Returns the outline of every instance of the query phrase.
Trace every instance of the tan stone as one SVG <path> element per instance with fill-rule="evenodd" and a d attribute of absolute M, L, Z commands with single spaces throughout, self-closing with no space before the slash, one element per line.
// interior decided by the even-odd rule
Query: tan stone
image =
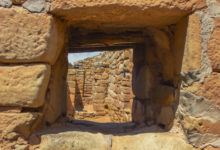
<path fill-rule="evenodd" d="M 208 44 L 208 49 L 207 53 L 209 58 L 210 58 L 213 70 L 219 72 L 220 72 L 220 35 L 219 37 L 220 33 L 220 18 L 217 18 L 213 21 L 215 21 L 215 27 Z"/>
<path fill-rule="evenodd" d="M 11 136 L 13 135 L 18 136 L 14 133 L 16 133 L 20 134 L 26 137 L 28 137 L 33 130 L 34 129 L 35 129 L 40 122 L 40 120 L 42 116 L 42 114 L 38 113 L 0 113 L 0 134 L 2 137 L 0 138 L 3 138 L 11 140 L 17 137 Z"/>
<path fill-rule="evenodd" d="M 213 73 L 205 79 L 204 84 L 199 88 L 201 88 L 201 92 L 200 94 L 206 98 L 206 99 L 211 101 L 218 105 L 219 107 L 220 105 L 220 73 Z"/>
<path fill-rule="evenodd" d="M 105 87 L 97 86 L 99 87 L 95 87 L 94 90 L 99 93 L 104 93 L 105 91 Z"/>
<path fill-rule="evenodd" d="M 190 145 L 185 142 L 182 138 L 172 134 L 166 133 L 145 133 L 147 134 L 142 134 L 123 136 L 113 136 L 112 139 L 112 150 L 156 150 L 193 150 L 194 148 Z"/>
<path fill-rule="evenodd" d="M 50 15 L 42 14 L 31 14 L 27 11 L 21 8 L 16 7 L 16 9 L 11 8 L 11 9 L 0 8 L 0 31 L 1 29 L 0 36 L 0 62 L 8 62 L 12 63 L 21 62 L 46 62 L 52 64 L 54 64 L 61 51 L 62 50 L 65 38 L 64 37 L 64 28 L 60 21 L 51 17 Z"/>
<path fill-rule="evenodd" d="M 49 123 L 53 123 L 60 115 L 65 113 L 66 111 L 66 100 L 67 88 L 66 84 L 67 66 L 67 53 L 62 53 L 58 59 L 58 61 L 52 67 L 52 73 L 49 84 L 48 89 L 50 91 L 48 94 L 47 101 L 44 112 L 45 114 L 44 121 L 48 122 Z"/>
<path fill-rule="evenodd" d="M 122 54 L 124 54 L 124 59 L 128 59 L 130 56 L 130 52 L 128 51 L 126 51 Z"/>
<path fill-rule="evenodd" d="M 185 116 L 183 122 L 184 128 L 188 130 L 188 132 L 194 132 L 195 128 L 199 133 L 203 134 L 207 133 L 219 135 L 220 133 L 220 121 L 215 122 L 211 122 L 211 121 L 200 118 L 196 118 L 187 116 Z"/>
<path fill-rule="evenodd" d="M 102 93 L 95 93 L 94 95 L 94 99 L 104 99 L 105 97 L 106 96 Z"/>
<path fill-rule="evenodd" d="M 0 105 L 3 106 L 11 106 L 32 107 L 39 107 L 43 105 L 44 104 L 46 92 L 49 80 L 50 74 L 50 65 L 42 64 L 30 64 L 26 65 L 15 65 L 5 66 L 1 65 L 0 68 L 0 77 L 1 75 L 0 84 Z"/>
<path fill-rule="evenodd" d="M 149 98 L 149 92 L 152 80 L 151 78 L 151 74 L 148 67 L 146 66 L 145 66 L 141 68 L 135 80 L 134 81 L 134 86 L 133 91 L 135 95 L 139 98 L 144 99 Z"/>
<path fill-rule="evenodd" d="M 80 132 L 75 131 L 71 132 L 63 132 L 55 134 L 47 134 L 42 136 L 41 139 L 40 149 L 43 150 L 108 150 L 108 144 L 103 135 L 99 133 L 97 134 L 90 133 L 86 132 Z"/>
<path fill-rule="evenodd" d="M 67 1 L 59 0 L 53 0 L 51 6 L 51 13 L 56 15 L 61 16 L 78 27 L 80 26 L 89 29 L 101 29 L 109 27 L 125 27 L 129 28 L 136 27 L 145 27 L 149 25 L 152 26 L 152 25 L 161 26 L 170 24 L 175 23 L 182 17 L 191 11 L 197 9 L 204 7 L 206 5 L 205 0 L 179 0 L 175 1 L 169 0 L 159 0 L 155 1 L 147 0 L 136 0 L 132 1 L 128 0 L 120 0 L 115 1 L 107 0 L 92 0 L 94 1 L 86 0 L 71 0 Z M 130 21 L 134 19 L 136 21 Z"/>
<path fill-rule="evenodd" d="M 104 111 L 104 104 L 93 104 L 93 107 L 95 111 Z"/>
<path fill-rule="evenodd" d="M 94 79 L 99 80 L 103 77 L 100 75 L 96 75 L 95 74 Z"/>
<path fill-rule="evenodd" d="M 76 74 L 76 70 L 74 69 L 68 69 L 68 75 L 75 75 Z"/>
<path fill-rule="evenodd" d="M 199 83 L 200 82 L 195 82 L 192 86 L 185 88 L 187 90 L 199 96 L 199 95 L 205 97 L 206 99 L 211 101 L 219 106 L 220 106 L 220 97 L 219 99 L 220 95 L 220 73 L 212 73 L 211 75 L 206 78 L 205 79 L 203 84 Z"/>
<path fill-rule="evenodd" d="M 200 69 L 201 65 L 201 59 L 202 47 L 201 42 L 202 44 L 201 37 L 201 26 L 200 19 L 199 15 L 195 14 L 193 14 L 189 16 L 189 20 L 188 24 L 186 40 L 184 53 L 182 67 L 182 72 L 186 72 L 190 70 Z"/>
<path fill-rule="evenodd" d="M 103 80 L 108 79 L 109 76 L 107 72 L 106 74 L 105 71 L 102 75 L 102 79 L 105 79 Z"/>

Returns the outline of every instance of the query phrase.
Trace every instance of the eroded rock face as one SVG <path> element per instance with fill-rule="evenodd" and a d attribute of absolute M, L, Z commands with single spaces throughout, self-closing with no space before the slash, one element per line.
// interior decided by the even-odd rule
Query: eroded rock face
<path fill-rule="evenodd" d="M 3 138 L 9 140 L 16 140 L 17 137 L 18 139 L 19 134 L 27 138 L 39 122 L 42 116 L 42 114 L 40 113 L 2 113 L 1 111 L 0 116 L 0 133 L 1 137 L 0 138 Z"/>
<path fill-rule="evenodd" d="M 200 69 L 201 65 L 202 46 L 202 39 L 200 34 L 201 32 L 201 25 L 199 15 L 195 14 L 189 16 L 189 20 L 188 24 L 186 41 L 184 53 L 183 60 L 182 72 L 184 72 L 192 70 Z"/>
<path fill-rule="evenodd" d="M 174 1 L 168 1 L 160 0 L 156 1 L 146 0 L 133 0 L 135 1 L 123 0 L 112 1 L 110 0 L 97 0 L 93 1 L 87 0 L 71 0 L 67 1 L 59 0 L 54 0 L 51 4 L 51 13 L 55 14 L 62 17 L 70 23 L 75 26 L 82 26 L 88 29 L 97 29 L 97 27 L 104 29 L 107 27 L 113 27 L 121 26 L 131 28 L 136 26 L 141 27 L 145 27 L 148 25 L 154 25 L 158 26 L 171 24 L 176 22 L 182 17 L 191 11 L 206 6 L 205 1 L 194 0 L 186 1 L 188 0 L 180 1 L 182 0 Z M 130 21 L 134 19 L 136 21 Z M 110 20 L 107 18 L 111 18 Z"/>
<path fill-rule="evenodd" d="M 0 106 L 11 106 L 30 107 L 38 107 L 42 106 L 45 100 L 45 96 L 49 80 L 50 74 L 50 66 L 45 64 L 30 64 L 28 65 L 15 65 L 5 66 L 1 65 L 0 68 L 0 77 L 1 75 L 0 84 Z"/>
<path fill-rule="evenodd" d="M 9 62 L 13 63 L 18 62 L 45 62 L 53 64 L 56 60 L 60 52 L 63 47 L 64 39 L 65 41 L 64 34 L 64 29 L 60 22 L 48 15 L 42 14 L 39 15 L 35 14 L 31 14 L 26 11 L 22 9 L 10 9 L 0 8 L 1 13 L 0 18 L 1 21 L 0 26 L 1 33 L 0 34 L 0 62 Z"/>
<path fill-rule="evenodd" d="M 170 134 L 148 133 L 150 134 L 142 134 L 131 136 L 113 136 L 112 139 L 112 150 L 124 150 L 124 149 L 128 150 L 132 150 L 136 149 L 141 150 L 157 150 L 161 149 L 166 150 L 193 150 L 194 148 L 183 140 L 177 136 Z"/>
<path fill-rule="evenodd" d="M 219 51 L 220 47 L 220 36 L 219 38 L 220 30 L 220 19 L 216 18 L 215 21 L 215 28 L 211 36 L 211 38 L 208 45 L 208 55 L 211 61 L 212 67 L 214 71 L 220 72 L 220 49 Z"/>
<path fill-rule="evenodd" d="M 88 150 L 108 150 L 108 145 L 107 141 L 105 141 L 104 135 L 100 134 L 101 133 L 95 134 L 94 134 L 86 132 L 79 132 L 75 131 L 77 132 L 66 132 L 55 134 L 43 135 L 41 139 L 41 143 L 40 148 L 42 150 L 77 150 L 81 149 Z"/>
<path fill-rule="evenodd" d="M 7 8 L 11 7 L 12 5 L 12 1 L 10 0 L 0 0 L 0 6 Z"/>
<path fill-rule="evenodd" d="M 43 10 L 45 2 L 45 0 L 27 0 L 22 6 L 31 12 L 41 12 Z"/>
<path fill-rule="evenodd" d="M 105 136 L 99 133 L 98 134 L 83 132 L 74 131 L 72 132 L 63 132 L 57 134 L 53 134 L 43 135 L 41 138 L 42 144 L 41 142 L 40 148 L 43 150 L 76 150 L 80 149 L 91 150 L 106 150 L 110 149 L 115 150 L 135 150 L 133 149 L 142 150 L 157 150 L 161 149 L 166 150 L 193 150 L 193 147 L 187 143 L 179 137 L 172 134 L 166 134 L 168 133 L 163 134 L 159 133 L 150 133 L 133 135 L 117 136 L 105 135 Z"/>

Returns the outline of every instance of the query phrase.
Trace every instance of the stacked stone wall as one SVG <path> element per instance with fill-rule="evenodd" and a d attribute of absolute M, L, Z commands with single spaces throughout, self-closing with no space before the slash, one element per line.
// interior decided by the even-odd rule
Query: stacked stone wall
<path fill-rule="evenodd" d="M 67 98 L 69 102 L 67 104 L 71 104 L 68 109 L 68 116 L 72 116 L 73 119 L 88 119 L 97 116 L 105 116 L 110 117 L 111 122 L 127 122 L 131 121 L 132 103 L 133 98 L 131 77 L 132 79 L 132 61 L 133 51 L 131 48 L 130 50 L 112 51 L 107 51 L 102 53 L 97 56 L 80 61 L 77 62 L 70 66 L 68 70 L 67 82 L 69 88 Z M 83 110 L 87 112 L 78 112 Z"/>

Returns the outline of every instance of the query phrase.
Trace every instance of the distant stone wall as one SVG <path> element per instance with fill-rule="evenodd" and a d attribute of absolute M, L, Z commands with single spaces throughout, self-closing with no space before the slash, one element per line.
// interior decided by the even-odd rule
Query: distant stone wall
<path fill-rule="evenodd" d="M 70 66 L 68 70 L 67 82 L 68 90 L 67 98 L 68 104 L 68 109 L 67 116 L 77 119 L 88 119 L 88 117 L 103 116 L 108 115 L 112 122 L 126 122 L 131 121 L 132 102 L 133 98 L 132 89 L 132 84 L 131 80 L 132 76 L 132 60 L 133 50 L 123 50 L 121 51 L 115 51 L 111 52 L 107 51 L 100 54 L 100 55 L 77 62 Z M 78 111 L 85 111 L 84 113 Z M 90 112 L 90 115 L 87 114 Z"/>

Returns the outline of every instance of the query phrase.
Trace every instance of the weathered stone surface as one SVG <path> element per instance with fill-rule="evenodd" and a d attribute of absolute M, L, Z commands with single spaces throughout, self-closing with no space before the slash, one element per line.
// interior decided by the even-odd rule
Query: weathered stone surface
<path fill-rule="evenodd" d="M 170 134 L 164 133 L 149 133 L 147 134 L 142 134 L 127 136 L 113 136 L 112 139 L 112 150 L 155 150 L 192 150 L 194 149 L 191 145 L 187 144 L 184 140 L 177 136 Z"/>
<path fill-rule="evenodd" d="M 111 26 L 112 27 L 117 27 L 118 25 L 121 27 L 143 27 L 149 25 L 165 25 L 177 22 L 179 19 L 194 9 L 200 8 L 206 5 L 204 0 L 184 0 L 170 1 L 160 0 L 152 2 L 151 0 L 138 0 L 134 1 L 126 0 L 117 1 L 103 0 L 96 0 L 92 1 L 88 0 L 71 0 L 67 1 L 59 0 L 52 1 L 51 12 L 56 15 L 61 16 L 70 22 L 74 22 L 75 25 L 83 26 L 90 29 L 93 28 L 97 28 L 98 26 L 103 28 Z M 135 20 L 134 22 L 130 20 Z M 76 12 L 80 11 L 80 13 Z M 111 18 L 111 20 L 108 19 Z"/>
<path fill-rule="evenodd" d="M 62 53 L 55 64 L 55 65 L 52 66 L 51 72 L 51 76 L 50 81 L 48 86 L 48 90 L 51 91 L 48 93 L 47 102 L 45 108 L 45 116 L 44 121 L 48 122 L 49 123 L 53 123 L 58 117 L 66 112 L 66 99 L 67 89 L 66 84 L 67 66 L 67 53 Z M 71 83 L 74 84 L 76 83 Z"/>
<path fill-rule="evenodd" d="M 174 99 L 174 95 L 175 89 L 173 87 L 164 85 L 158 85 L 157 87 L 153 88 L 153 90 L 149 93 L 153 96 L 151 96 L 153 100 L 154 102 L 155 100 L 155 104 L 157 102 L 163 105 L 164 106 L 170 105 L 173 101 Z M 161 94 L 158 94 L 159 93 Z"/>
<path fill-rule="evenodd" d="M 26 65 L 9 65 L 11 66 L 1 65 L 0 68 L 0 77 L 1 75 L 0 84 L 0 105 L 3 106 L 10 106 L 31 107 L 38 107 L 42 106 L 45 100 L 45 96 L 49 80 L 50 74 L 50 65 L 42 64 L 30 64 Z"/>
<path fill-rule="evenodd" d="M 45 4 L 45 0 L 27 0 L 22 6 L 31 12 L 41 12 L 43 9 Z"/>
<path fill-rule="evenodd" d="M 174 117 L 174 113 L 171 107 L 162 107 L 160 114 L 157 119 L 157 121 L 159 124 L 168 125 L 173 121 Z"/>
<path fill-rule="evenodd" d="M 0 113 L 0 132 L 1 138 L 12 140 L 16 139 L 17 136 L 18 138 L 18 134 L 20 134 L 26 137 L 28 137 L 33 130 L 38 125 L 41 118 L 42 114 L 38 113 Z"/>
<path fill-rule="evenodd" d="M 192 133 L 196 130 L 199 131 L 197 132 L 203 134 L 207 133 L 216 135 L 220 135 L 220 121 L 214 122 L 208 121 L 210 120 L 205 120 L 201 118 L 196 118 L 188 116 L 185 116 L 183 120 L 183 125 L 185 130 L 187 130 L 187 134 Z"/>
<path fill-rule="evenodd" d="M 182 72 L 186 72 L 190 70 L 200 69 L 201 65 L 201 55 L 202 51 L 201 26 L 199 15 L 195 14 L 193 14 L 189 16 L 189 20 L 188 24 L 186 40 L 184 54 L 183 59 Z"/>
<path fill-rule="evenodd" d="M 0 62 L 8 62 L 12 63 L 19 62 L 45 62 L 49 63 L 54 64 L 61 50 L 62 50 L 65 38 L 64 37 L 64 30 L 63 26 L 60 21 L 51 17 L 50 15 L 42 14 L 31 14 L 23 9 L 15 7 L 17 9 L 10 8 L 12 9 L 0 8 L 0 31 L 1 29 L 0 36 Z"/>
<path fill-rule="evenodd" d="M 220 73 L 212 73 L 211 75 L 205 78 L 204 83 L 195 82 L 192 86 L 185 88 L 187 90 L 199 96 L 199 95 L 205 97 L 207 101 L 208 100 L 219 106 L 220 106 L 220 98 L 219 100 L 220 94 Z"/>
<path fill-rule="evenodd" d="M 193 133 L 195 134 L 191 134 L 187 136 L 189 143 L 196 147 L 198 147 L 202 149 L 209 145 L 215 147 L 220 147 L 220 136 L 216 135 L 209 134 L 205 134 Z"/>
<path fill-rule="evenodd" d="M 108 150 L 108 144 L 103 135 L 99 133 L 98 134 L 94 134 L 86 132 L 80 132 L 74 131 L 76 132 L 66 132 L 55 134 L 42 135 L 41 140 L 40 149 L 43 150 Z"/>
<path fill-rule="evenodd" d="M 12 1 L 10 0 L 0 0 L 0 6 L 7 8 L 11 7 L 12 5 Z"/>
<path fill-rule="evenodd" d="M 220 19 L 218 18 L 216 18 L 215 21 L 215 27 L 210 39 L 209 43 L 208 44 L 208 57 L 210 58 L 213 70 L 219 72 L 220 72 L 220 49 L 219 51 L 220 47 Z"/>
<path fill-rule="evenodd" d="M 194 117 L 201 117 L 204 119 L 209 120 L 214 122 L 219 121 L 220 121 L 220 115 L 219 117 L 220 112 L 220 108 L 209 101 L 208 101 L 201 97 L 197 96 L 196 96 L 193 94 L 192 93 L 181 90 L 180 95 L 180 105 L 179 110 L 180 110 L 182 114 L 188 115 Z"/>
<path fill-rule="evenodd" d="M 152 80 L 151 77 L 151 72 L 150 72 L 148 67 L 147 66 L 143 66 L 140 70 L 138 74 L 135 79 L 133 77 L 133 91 L 135 95 L 136 96 L 141 99 L 145 99 L 149 98 L 149 93 L 151 85 Z"/>

